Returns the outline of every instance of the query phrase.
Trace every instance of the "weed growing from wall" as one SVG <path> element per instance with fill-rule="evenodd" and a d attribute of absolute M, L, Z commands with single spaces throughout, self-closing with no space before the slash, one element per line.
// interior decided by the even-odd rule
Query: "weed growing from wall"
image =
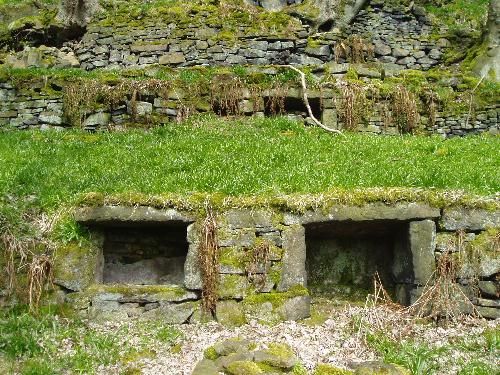
<path fill-rule="evenodd" d="M 419 117 L 415 96 L 403 85 L 397 85 L 392 96 L 392 112 L 393 120 L 398 129 L 402 133 L 413 133 L 417 128 Z"/>
<path fill-rule="evenodd" d="M 355 130 L 357 126 L 363 118 L 367 110 L 367 106 L 368 102 L 365 93 L 365 89 L 362 85 L 355 82 L 341 82 L 339 86 L 340 96 L 335 98 L 335 103 L 340 121 L 346 130 Z"/>
<path fill-rule="evenodd" d="M 201 272 L 202 282 L 202 306 L 205 311 L 214 313 L 218 299 L 217 295 L 218 277 L 218 252 L 219 254 L 217 235 L 217 223 L 212 208 L 207 203 L 206 208 L 206 217 L 203 224 L 201 236 L 201 241 L 198 250 L 198 264 Z"/>

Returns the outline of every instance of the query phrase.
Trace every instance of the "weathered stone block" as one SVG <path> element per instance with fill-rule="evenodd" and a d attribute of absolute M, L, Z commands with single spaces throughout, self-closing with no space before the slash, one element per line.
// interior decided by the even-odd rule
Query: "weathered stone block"
<path fill-rule="evenodd" d="M 189 245 L 188 252 L 184 266 L 184 286 L 189 289 L 198 290 L 202 289 L 202 281 L 198 258 L 198 243 L 193 243 Z"/>
<path fill-rule="evenodd" d="M 111 118 L 111 114 L 109 113 L 103 112 L 100 112 L 92 114 L 86 118 L 83 124 L 86 127 L 103 126 L 107 126 L 109 123 Z"/>
<path fill-rule="evenodd" d="M 76 221 L 85 224 L 96 224 L 113 223 L 126 222 L 130 223 L 137 222 L 147 223 L 156 222 L 170 222 L 189 223 L 194 221 L 192 215 L 172 209 L 158 209 L 151 207 L 140 206 L 138 207 L 112 206 L 102 206 L 100 207 L 86 207 L 75 210 L 74 216 Z"/>
<path fill-rule="evenodd" d="M 440 222 L 440 228 L 450 231 L 464 230 L 475 231 L 483 230 L 500 226 L 500 211 L 490 211 L 482 209 L 478 209 L 458 207 L 452 208 L 444 208 L 442 219 Z"/>
<path fill-rule="evenodd" d="M 183 63 L 186 62 L 185 55 L 181 52 L 170 52 L 160 57 L 158 62 L 162 65 L 178 65 Z"/>
<path fill-rule="evenodd" d="M 345 206 L 341 205 L 331 207 L 327 213 L 321 210 L 309 211 L 299 217 L 288 213 L 284 215 L 284 225 L 291 225 L 299 223 L 305 224 L 317 222 L 330 221 L 340 221 L 349 220 L 356 221 L 379 220 L 390 220 L 405 221 L 419 219 L 436 218 L 440 217 L 440 210 L 425 204 L 415 203 L 401 203 L 390 205 L 382 203 L 374 203 L 361 206 Z"/>
<path fill-rule="evenodd" d="M 102 277 L 102 254 L 99 249 L 98 239 L 89 246 L 83 246 L 73 243 L 59 247 L 55 252 L 54 261 L 54 283 L 70 290 L 75 291 L 81 291 L 93 284 L 100 281 Z"/>
<path fill-rule="evenodd" d="M 412 255 L 412 259 L 414 275 L 414 282 L 418 284 L 425 285 L 432 277 L 435 267 L 435 259 L 434 255 L 436 244 L 436 227 L 434 222 L 430 220 L 423 220 L 425 221 L 411 222 L 409 228 L 410 247 Z"/>
<path fill-rule="evenodd" d="M 241 299 L 248 295 L 249 291 L 250 293 L 251 286 L 246 276 L 240 275 L 226 274 L 222 274 L 221 273 L 217 290 L 217 294 L 220 299 Z"/>
<path fill-rule="evenodd" d="M 281 281 L 278 286 L 278 291 L 284 291 L 295 285 L 306 285 L 306 278 L 305 265 L 306 255 L 305 230 L 303 226 L 299 225 L 294 225 L 282 232 L 284 256 L 283 254 Z"/>
<path fill-rule="evenodd" d="M 141 317 L 148 318 L 160 319 L 166 324 L 182 324 L 187 322 L 199 303 L 197 302 L 187 302 L 183 303 L 160 303 L 159 307 L 153 310 L 148 311 L 143 313 Z"/>

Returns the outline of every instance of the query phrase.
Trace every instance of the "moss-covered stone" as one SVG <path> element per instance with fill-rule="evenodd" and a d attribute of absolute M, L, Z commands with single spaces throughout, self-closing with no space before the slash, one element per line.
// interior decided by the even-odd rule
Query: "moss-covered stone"
<path fill-rule="evenodd" d="M 263 372 L 255 362 L 247 361 L 237 361 L 228 365 L 226 369 L 227 373 L 233 375 L 252 375 L 263 374 Z"/>
<path fill-rule="evenodd" d="M 225 274 L 221 274 L 220 277 L 219 283 L 217 287 L 217 294 L 220 299 L 239 299 L 243 298 L 249 294 L 253 290 L 246 276 L 241 275 Z"/>
<path fill-rule="evenodd" d="M 242 304 L 231 300 L 226 301 L 218 301 L 216 309 L 216 317 L 218 322 L 225 326 L 230 327 L 237 327 L 246 324 L 247 320 L 244 312 Z"/>
<path fill-rule="evenodd" d="M 319 364 L 315 369 L 313 373 L 313 375 L 350 375 L 354 374 L 354 372 L 336 367 L 336 366 L 325 364 Z"/>
<path fill-rule="evenodd" d="M 98 248 L 90 242 L 78 243 L 72 242 L 57 248 L 54 257 L 54 282 L 72 291 L 81 291 L 99 280 L 99 274 L 98 266 L 100 263 L 100 252 Z"/>
<path fill-rule="evenodd" d="M 298 359 L 293 351 L 289 346 L 285 344 L 275 343 L 270 343 L 267 349 L 261 350 L 255 352 L 255 362 L 260 363 L 274 367 L 280 369 L 290 370 L 298 363 Z"/>

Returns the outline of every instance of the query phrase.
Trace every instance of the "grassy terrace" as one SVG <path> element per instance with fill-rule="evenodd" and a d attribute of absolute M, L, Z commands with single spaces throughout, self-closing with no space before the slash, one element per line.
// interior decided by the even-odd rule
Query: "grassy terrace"
<path fill-rule="evenodd" d="M 0 196 L 21 197 L 30 196 L 35 205 L 49 209 L 71 202 L 84 192 L 100 192 L 106 194 L 134 192 L 150 195 L 175 194 L 187 196 L 194 192 L 217 193 L 233 196 L 257 195 L 266 197 L 298 193 L 321 193 L 339 189 L 404 187 L 458 190 L 477 195 L 490 195 L 499 191 L 500 177 L 499 138 L 486 136 L 444 140 L 437 137 L 400 136 L 395 137 L 348 134 L 344 137 L 334 136 L 316 128 L 307 128 L 282 118 L 256 120 L 226 121 L 206 118 L 183 125 L 171 125 L 146 131 L 138 130 L 121 133 L 103 133 L 91 134 L 78 131 L 58 132 L 7 132 L 0 134 Z"/>

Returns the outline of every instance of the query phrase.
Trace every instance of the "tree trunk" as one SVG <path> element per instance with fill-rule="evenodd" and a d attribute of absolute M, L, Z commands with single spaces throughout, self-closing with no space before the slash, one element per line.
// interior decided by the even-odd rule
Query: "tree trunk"
<path fill-rule="evenodd" d="M 86 26 L 92 17 L 99 8 L 99 0 L 60 0 L 59 11 L 57 17 L 60 21 L 67 25 L 73 25 Z"/>

